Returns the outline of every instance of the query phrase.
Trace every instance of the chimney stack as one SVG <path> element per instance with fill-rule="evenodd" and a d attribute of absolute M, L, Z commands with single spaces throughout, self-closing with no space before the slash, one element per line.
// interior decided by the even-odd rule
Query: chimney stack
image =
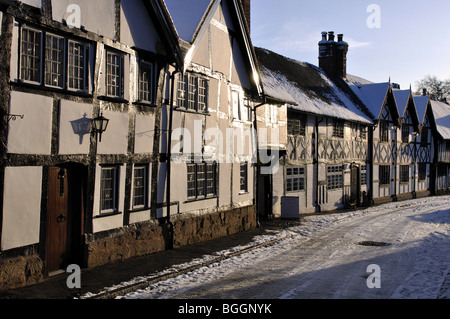
<path fill-rule="evenodd" d="M 346 70 L 347 68 L 347 55 L 349 46 L 348 43 L 343 40 L 343 34 L 339 34 L 337 43 L 335 40 L 335 35 L 333 31 L 327 32 L 322 32 L 322 39 L 319 43 L 319 67 L 323 69 L 325 72 L 331 76 L 337 76 L 341 77 L 345 79 L 347 74 Z"/>
<path fill-rule="evenodd" d="M 247 24 L 249 30 L 250 32 L 251 22 L 251 0 L 241 0 L 242 5 L 244 10 L 244 14 Z"/>

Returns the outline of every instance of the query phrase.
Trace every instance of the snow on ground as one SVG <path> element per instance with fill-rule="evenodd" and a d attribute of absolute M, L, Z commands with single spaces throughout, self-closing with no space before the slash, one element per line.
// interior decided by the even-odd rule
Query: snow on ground
<path fill-rule="evenodd" d="M 304 217 L 301 225 L 278 231 L 270 231 L 265 235 L 254 238 L 254 242 L 246 246 L 237 247 L 198 259 L 186 264 L 176 266 L 163 273 L 168 273 L 174 270 L 202 264 L 221 256 L 229 255 L 247 248 L 273 241 L 273 245 L 252 250 L 168 280 L 162 281 L 122 297 L 128 299 L 167 299 L 181 297 L 195 298 L 196 294 L 189 291 L 211 289 L 212 296 L 216 291 L 215 284 L 210 284 L 224 278 L 234 278 L 235 282 L 241 282 L 237 274 L 241 272 L 244 279 L 247 273 L 255 272 L 254 265 L 267 265 L 267 270 L 273 271 L 296 261 L 288 258 L 296 249 L 305 253 L 304 246 L 313 239 L 327 241 L 318 235 L 336 233 L 334 238 L 330 239 L 328 245 L 320 246 L 324 251 L 317 256 L 307 255 L 303 266 L 290 269 L 288 282 L 294 278 L 304 278 L 305 269 L 310 267 L 306 276 L 312 277 L 305 283 L 298 279 L 297 286 L 289 288 L 281 274 L 278 280 L 283 288 L 273 286 L 273 290 L 282 289 L 277 297 L 281 299 L 303 298 L 299 287 L 310 285 L 314 273 L 321 271 L 314 268 L 331 269 L 339 269 L 341 276 L 345 265 L 357 265 L 357 259 L 365 257 L 352 242 L 355 237 L 364 239 L 367 234 L 375 232 L 381 237 L 389 238 L 398 250 L 385 255 L 396 256 L 394 261 L 387 260 L 385 256 L 365 256 L 369 259 L 376 259 L 387 264 L 392 268 L 398 267 L 409 268 L 399 271 L 399 276 L 386 284 L 391 289 L 388 298 L 401 299 L 425 299 L 450 298 L 450 289 L 443 283 L 450 270 L 450 248 L 442 243 L 448 244 L 450 233 L 450 197 L 434 197 L 387 204 L 362 210 L 335 214 L 316 215 Z M 354 291 L 354 287 L 344 288 L 352 283 L 325 282 L 326 286 L 341 285 L 331 297 L 345 297 L 345 289 Z M 403 225 L 405 216 L 415 224 L 396 234 L 396 230 L 389 229 L 390 225 Z M 111 290 L 134 283 L 146 280 L 160 273 L 147 277 L 141 277 L 129 282 L 104 289 Z M 341 227 L 349 227 L 341 230 L 341 235 L 337 231 Z M 236 283 L 228 279 L 232 286 Z M 219 299 L 225 297 L 218 294 Z M 323 294 L 324 299 L 329 295 Z"/>

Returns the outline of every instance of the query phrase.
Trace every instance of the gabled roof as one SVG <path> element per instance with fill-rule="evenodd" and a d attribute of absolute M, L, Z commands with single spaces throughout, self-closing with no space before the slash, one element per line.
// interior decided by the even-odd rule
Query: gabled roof
<path fill-rule="evenodd" d="M 167 54 L 172 57 L 179 69 L 182 65 L 182 55 L 180 47 L 178 41 L 178 37 L 174 28 L 170 17 L 165 9 L 165 6 L 163 0 L 142 0 L 151 18 L 155 23 L 154 24 L 160 37 L 167 49 Z"/>
<path fill-rule="evenodd" d="M 400 117 L 404 120 L 407 110 L 408 110 L 414 124 L 416 132 L 419 132 L 421 123 L 418 115 L 412 94 L 412 90 L 401 90 L 395 89 L 393 91 L 397 106 Z"/>
<path fill-rule="evenodd" d="M 383 83 L 359 84 L 350 84 L 351 88 L 358 97 L 366 106 L 369 110 L 374 120 L 379 119 L 384 106 L 388 95 L 390 90 L 390 82 L 385 82 Z"/>
<path fill-rule="evenodd" d="M 171 17 L 176 31 L 180 39 L 188 43 L 193 43 L 200 27 L 204 21 L 210 8 L 215 1 L 207 0 L 197 0 L 193 1 L 181 0 L 164 0 L 166 7 Z"/>
<path fill-rule="evenodd" d="M 416 107 L 417 112 L 419 119 L 421 125 L 424 125 L 427 112 L 430 105 L 430 100 L 429 96 L 414 96 L 414 100 Z"/>
<path fill-rule="evenodd" d="M 444 140 L 450 140 L 450 105 L 444 103 L 431 100 L 431 106 L 436 126 L 438 132 Z"/>
<path fill-rule="evenodd" d="M 259 69 L 245 16 L 241 1 L 239 0 L 197 0 L 193 1 L 183 0 L 158 0 L 164 3 L 164 7 L 167 13 L 171 18 L 173 28 L 177 34 L 183 55 L 184 72 L 191 61 L 200 41 L 205 34 L 212 20 L 215 13 L 223 1 L 227 3 L 230 13 L 232 22 L 235 28 L 234 33 L 245 56 L 244 59 L 246 65 L 250 72 L 251 81 L 259 95 L 263 95 L 261 81 L 259 74 Z"/>
<path fill-rule="evenodd" d="M 345 82 L 340 83 L 336 80 L 332 79 L 321 69 L 313 65 L 284 57 L 271 51 L 259 48 L 254 48 L 260 64 L 265 94 L 272 98 L 282 100 L 290 101 L 294 100 L 295 104 L 289 103 L 288 108 L 321 116 L 326 116 L 339 119 L 371 125 L 372 123 L 370 116 L 363 111 L 364 107 L 353 94 Z"/>

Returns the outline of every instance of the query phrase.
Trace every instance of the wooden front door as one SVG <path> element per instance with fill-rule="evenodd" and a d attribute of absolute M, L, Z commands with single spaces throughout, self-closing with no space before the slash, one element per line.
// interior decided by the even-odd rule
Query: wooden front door
<path fill-rule="evenodd" d="M 46 252 L 46 259 L 47 271 L 50 275 L 54 272 L 65 269 L 69 264 L 78 263 L 80 259 L 81 249 L 82 222 L 83 210 L 84 169 L 74 166 L 62 166 L 60 167 L 50 167 L 48 175 L 47 219 Z"/>

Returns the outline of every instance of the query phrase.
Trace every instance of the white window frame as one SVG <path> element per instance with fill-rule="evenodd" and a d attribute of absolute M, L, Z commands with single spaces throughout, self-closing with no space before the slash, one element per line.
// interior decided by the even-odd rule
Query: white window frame
<path fill-rule="evenodd" d="M 156 81 L 155 74 L 155 63 L 143 59 L 139 59 L 138 61 L 137 84 L 136 89 L 137 87 L 137 101 L 141 103 L 151 104 L 155 104 L 155 85 Z M 142 98 L 143 89 L 141 85 L 146 82 L 142 80 L 144 68 L 151 73 L 148 77 L 147 88 L 147 92 L 144 94 L 148 94 L 148 98 Z"/>
<path fill-rule="evenodd" d="M 118 211 L 119 201 L 119 188 L 120 166 L 101 166 L 100 187 L 100 214 L 106 214 L 113 213 Z M 105 193 L 104 184 L 104 172 L 111 171 L 112 173 L 112 180 L 111 191 L 112 197 L 111 202 L 112 200 L 112 208 L 104 208 L 104 191 Z"/>
<path fill-rule="evenodd" d="M 43 81 L 42 77 L 43 63 L 43 54 L 45 46 L 44 45 L 44 31 L 33 28 L 23 25 L 20 29 L 20 39 L 19 62 L 19 78 L 23 83 L 27 83 L 40 85 Z M 39 77 L 38 81 L 25 79 L 23 72 L 24 64 L 23 66 L 24 44 L 24 40 L 23 38 L 25 30 L 33 32 L 39 34 L 40 44 L 38 56 L 39 62 L 38 77 Z M 33 56 L 36 57 L 36 55 Z"/>
<path fill-rule="evenodd" d="M 44 40 L 45 43 L 44 48 L 43 60 L 44 64 L 44 77 L 43 84 L 47 87 L 57 88 L 60 89 L 64 89 L 66 84 L 65 78 L 66 76 L 66 57 L 67 53 L 66 48 L 66 39 L 62 36 L 50 33 L 45 33 Z M 55 49 L 53 46 L 53 39 L 57 39 L 62 42 L 61 57 L 61 61 L 57 61 L 53 60 L 53 52 Z M 53 76 L 57 75 L 56 76 L 61 78 L 61 85 L 55 85 L 51 83 L 47 83 L 47 78 L 48 74 L 51 78 L 51 82 L 53 80 Z M 60 69 L 61 73 L 56 72 L 55 74 L 53 71 L 53 63 L 60 63 Z M 48 60 L 48 51 L 51 50 L 51 56 Z M 52 42 L 50 46 L 48 42 L 49 36 Z M 47 63 L 48 62 L 51 64 L 49 71 Z"/>
<path fill-rule="evenodd" d="M 106 83 L 106 96 L 113 98 L 123 98 L 124 92 L 123 82 L 124 80 L 124 53 L 118 52 L 114 50 L 108 49 L 106 51 L 106 73 L 105 71 L 106 77 L 105 81 Z M 110 63 L 109 58 L 111 56 L 117 57 L 119 62 L 118 67 L 118 73 L 111 74 L 108 67 L 110 64 L 117 68 L 117 64 Z M 110 84 L 110 79 L 113 80 L 113 77 L 118 78 L 118 82 L 113 85 L 112 81 Z M 119 91 L 117 95 L 116 92 L 110 93 L 110 87 L 115 88 L 114 91 Z"/>
<path fill-rule="evenodd" d="M 149 165 L 135 165 L 133 169 L 133 188 L 132 205 L 133 209 L 141 209 L 148 208 L 149 206 L 149 199 L 148 201 L 149 195 Z M 144 203 L 142 204 L 136 204 L 136 189 L 137 191 L 136 180 L 137 177 L 136 172 L 138 170 L 143 170 L 142 183 L 143 184 L 139 187 L 143 189 L 143 195 L 139 195 L 144 197 L 143 198 Z"/>
<path fill-rule="evenodd" d="M 89 45 L 86 43 L 69 39 L 68 38 L 67 51 L 67 64 L 66 68 L 67 72 L 67 80 L 66 86 L 67 90 L 77 92 L 87 92 L 88 90 L 87 83 L 88 85 L 89 61 Z M 71 87 L 70 83 L 71 83 L 70 67 L 72 66 L 74 70 L 81 67 L 73 63 L 71 66 L 70 61 L 70 54 L 71 56 L 70 48 L 71 44 L 78 45 L 83 47 L 83 52 L 84 60 L 83 67 L 82 82 L 83 80 L 82 88 Z M 74 78 L 74 83 L 80 81 Z"/>

